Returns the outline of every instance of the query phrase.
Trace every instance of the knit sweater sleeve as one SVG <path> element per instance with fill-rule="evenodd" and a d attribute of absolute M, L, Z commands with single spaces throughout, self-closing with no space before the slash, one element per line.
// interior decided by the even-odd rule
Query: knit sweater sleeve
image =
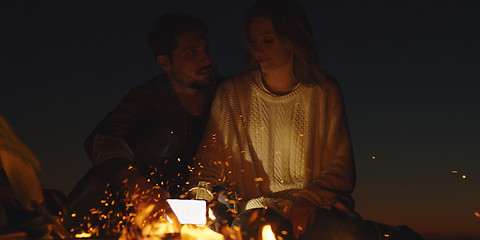
<path fill-rule="evenodd" d="M 350 195 L 354 188 L 355 182 L 355 169 L 350 137 L 347 122 L 342 95 L 339 86 L 335 81 L 331 80 L 325 85 L 326 95 L 322 99 L 326 100 L 324 112 L 317 113 L 317 116 L 324 115 L 320 118 L 324 119 L 325 126 L 318 126 L 315 134 L 313 144 L 314 148 L 311 161 L 313 162 L 307 172 L 311 170 L 312 176 L 311 181 L 301 190 L 299 195 L 308 199 L 319 207 L 327 208 L 336 207 L 340 204 L 350 209 L 353 209 L 353 200 Z"/>
<path fill-rule="evenodd" d="M 207 181 L 213 186 L 224 185 L 226 168 L 226 156 L 228 151 L 228 147 L 225 142 L 226 129 L 228 128 L 230 120 L 226 94 L 225 85 L 223 84 L 218 88 L 211 106 L 211 110 L 209 119 L 201 142 L 197 154 L 194 159 L 193 166 L 193 171 L 189 180 L 190 184 L 192 187 L 197 185 L 198 181 Z"/>

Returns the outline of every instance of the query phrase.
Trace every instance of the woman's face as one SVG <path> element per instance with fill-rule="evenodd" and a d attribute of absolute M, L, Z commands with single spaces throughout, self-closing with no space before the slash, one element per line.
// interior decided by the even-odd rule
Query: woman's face
<path fill-rule="evenodd" d="M 267 73 L 283 68 L 292 68 L 292 52 L 281 42 L 280 42 L 277 36 L 271 20 L 267 17 L 254 17 L 250 20 L 249 27 L 249 35 L 248 37 L 252 55 L 257 58 L 262 72 Z"/>

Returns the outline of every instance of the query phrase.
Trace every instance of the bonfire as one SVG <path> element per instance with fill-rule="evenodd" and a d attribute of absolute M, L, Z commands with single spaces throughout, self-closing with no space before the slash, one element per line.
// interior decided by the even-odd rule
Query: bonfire
<path fill-rule="evenodd" d="M 54 215 L 43 206 L 44 199 L 43 192 L 37 175 L 41 168 L 38 160 L 28 148 L 18 139 L 4 119 L 0 115 L 0 159 L 10 184 L 11 189 L 16 199 L 25 210 L 35 212 L 39 216 L 25 224 L 24 232 L 20 232 L 3 235 L 2 239 L 114 239 L 125 240 L 138 239 L 151 240 L 170 239 L 193 240 L 242 240 L 241 230 L 237 227 L 231 227 L 218 220 L 205 200 L 169 199 L 167 201 L 174 214 L 173 219 L 163 210 L 153 213 L 154 206 L 148 206 L 137 214 L 133 209 L 141 198 L 132 196 L 148 196 L 148 194 L 137 192 L 132 193 L 122 192 L 105 191 L 104 199 L 100 200 L 98 208 L 92 208 L 86 216 L 81 216 L 74 212 L 60 211 Z M 271 225 L 265 224 L 257 236 L 253 236 L 249 239 L 282 240 L 281 236 L 276 237 Z M 76 220 L 74 226 L 68 229 L 65 226 L 65 220 L 72 220 Z M 119 196 L 123 197 L 124 205 L 115 201 Z M 197 194 L 197 199 L 203 198 Z"/>

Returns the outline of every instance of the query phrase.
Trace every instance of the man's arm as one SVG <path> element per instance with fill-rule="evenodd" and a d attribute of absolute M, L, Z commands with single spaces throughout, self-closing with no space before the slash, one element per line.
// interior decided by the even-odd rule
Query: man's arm
<path fill-rule="evenodd" d="M 169 195 L 167 191 L 155 186 L 147 180 L 145 176 L 135 167 L 133 153 L 131 147 L 128 142 L 129 136 L 135 132 L 139 126 L 143 125 L 144 121 L 154 114 L 153 105 L 155 100 L 154 91 L 158 87 L 150 82 L 145 85 L 132 90 L 113 111 L 108 114 L 92 132 L 87 139 L 85 143 L 85 149 L 91 160 L 111 183 L 113 187 L 120 191 L 125 191 L 129 197 L 128 201 L 136 202 L 137 218 L 138 221 L 143 221 L 142 217 L 138 217 L 140 212 L 148 210 L 151 211 L 160 211 L 167 207 L 165 200 Z M 151 213 L 140 214 L 146 217 Z M 155 208 L 148 207 L 153 204 Z"/>
<path fill-rule="evenodd" d="M 195 157 L 193 163 L 193 171 L 189 180 L 191 187 L 196 187 L 199 181 L 207 181 L 212 187 L 222 185 L 225 183 L 220 180 L 224 179 L 226 169 L 225 168 L 225 162 L 226 160 L 225 155 L 226 149 L 223 135 L 222 124 L 225 117 L 225 109 L 222 109 L 222 99 L 225 99 L 225 92 L 222 86 L 218 88 L 212 104 L 210 114 L 205 131 L 196 156 Z"/>
<path fill-rule="evenodd" d="M 152 113 L 151 106 L 153 100 L 151 90 L 147 85 L 135 88 L 126 95 L 115 109 L 108 113 L 106 117 L 97 125 L 87 138 L 84 144 L 85 150 L 92 161 L 95 165 L 99 165 L 101 162 L 110 158 L 117 158 L 121 156 L 131 161 L 133 157 L 130 148 L 127 143 L 127 139 L 134 130 L 148 115 Z"/>

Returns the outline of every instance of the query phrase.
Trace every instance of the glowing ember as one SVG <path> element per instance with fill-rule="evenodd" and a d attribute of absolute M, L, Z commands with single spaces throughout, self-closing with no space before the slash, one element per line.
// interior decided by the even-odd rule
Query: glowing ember
<path fill-rule="evenodd" d="M 377 158 L 374 156 L 372 156 L 371 159 L 374 160 Z"/>
<path fill-rule="evenodd" d="M 136 218 L 136 223 L 138 226 L 142 226 L 143 223 L 150 215 L 155 206 L 153 204 L 146 207 L 137 213 Z"/>
<path fill-rule="evenodd" d="M 271 225 L 265 225 L 262 229 L 262 240 L 276 240 L 275 235 L 272 230 Z"/>
<path fill-rule="evenodd" d="M 204 226 L 203 227 L 199 227 L 191 225 L 184 225 L 181 229 L 181 239 L 184 240 L 223 240 L 225 239 L 223 235 L 216 232 Z"/>
<path fill-rule="evenodd" d="M 152 238 L 156 236 L 161 237 L 159 236 L 163 236 L 167 234 L 173 234 L 177 232 L 178 232 L 178 230 L 173 223 L 172 223 L 165 221 L 161 221 L 150 224 L 147 224 L 147 225 L 143 227 L 141 231 L 143 236 L 149 236 Z"/>
<path fill-rule="evenodd" d="M 453 170 L 451 171 L 453 174 L 457 174 L 459 172 L 457 170 Z"/>
<path fill-rule="evenodd" d="M 478 212 L 474 212 L 475 216 L 479 218 L 480 218 L 480 213 Z"/>
<path fill-rule="evenodd" d="M 91 233 L 87 233 L 83 232 L 84 233 L 75 234 L 75 238 L 89 238 L 93 235 Z"/>
<path fill-rule="evenodd" d="M 263 180 L 263 178 L 259 177 L 258 177 L 253 180 L 257 182 L 262 182 Z"/>
<path fill-rule="evenodd" d="M 385 234 L 383 235 L 387 238 L 391 236 L 389 234 Z"/>
<path fill-rule="evenodd" d="M 466 179 L 467 177 L 464 173 L 462 176 L 462 179 Z"/>

